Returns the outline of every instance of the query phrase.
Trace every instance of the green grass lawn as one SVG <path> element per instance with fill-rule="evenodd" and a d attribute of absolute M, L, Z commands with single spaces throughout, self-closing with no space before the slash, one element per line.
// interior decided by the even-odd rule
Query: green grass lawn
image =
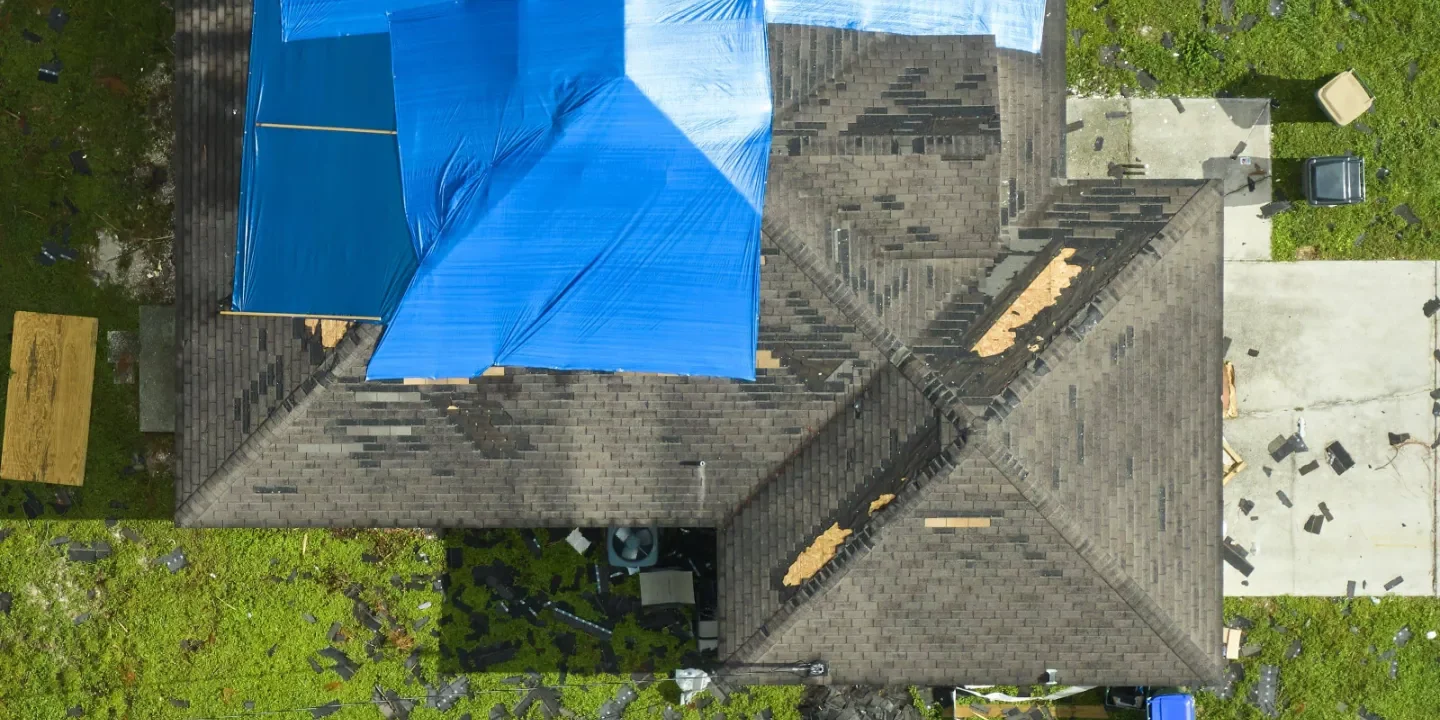
<path fill-rule="evenodd" d="M 1260 654 L 1240 659 L 1246 677 L 1228 701 L 1207 693 L 1198 694 L 1201 718 L 1262 718 L 1261 714 L 1248 704 L 1246 697 L 1264 663 L 1279 666 L 1281 717 L 1352 720 L 1361 706 L 1387 720 L 1434 718 L 1440 705 L 1440 634 L 1434 641 L 1426 638 L 1427 631 L 1440 631 L 1440 598 L 1385 597 L 1378 605 L 1365 596 L 1353 600 L 1289 597 L 1260 599 L 1226 599 L 1227 622 L 1240 615 L 1256 623 L 1244 642 L 1261 646 Z M 1395 634 L 1407 626 L 1414 636 L 1402 647 L 1395 647 Z M 1300 640 L 1300 654 L 1293 660 L 1285 659 L 1294 641 Z M 1391 660 L 1397 662 L 1395 679 L 1390 678 Z"/>
<path fill-rule="evenodd" d="M 1440 239 L 1432 231 L 1440 222 L 1440 128 L 1440 4 L 1410 0 L 1284 0 L 1285 10 L 1277 20 L 1267 12 L 1268 0 L 1235 0 L 1233 19 L 1222 20 L 1220 0 L 1112 0 L 1097 10 L 1095 0 L 1069 0 L 1067 68 L 1069 86 L 1077 93 L 1113 95 L 1125 88 L 1135 95 L 1273 97 L 1281 102 L 1272 114 L 1275 187 L 1292 199 L 1300 197 L 1298 163 L 1306 157 L 1354 152 L 1367 160 L 1367 203 L 1343 208 L 1312 208 L 1300 203 L 1274 220 L 1273 251 L 1275 259 L 1294 258 L 1298 248 L 1309 247 L 1319 258 L 1440 258 Z M 1374 111 L 1359 120 L 1372 130 L 1337 126 L 1324 117 L 1313 94 L 1331 76 L 1352 68 L 1376 97 Z M 1119 46 L 1119 59 L 1151 73 L 1160 83 L 1154 91 L 1142 90 L 1133 71 L 1101 63 L 1102 47 Z M 1422 223 L 1411 227 L 1392 210 L 1407 203 Z M 1248 32 L 1238 30 L 1246 14 L 1258 20 Z M 1207 6 L 1210 30 L 1202 24 L 1202 5 Z M 1233 28 L 1227 34 L 1212 30 L 1221 22 Z M 1386 181 L 1376 179 L 1381 167 L 1390 171 Z M 1173 48 L 1162 46 L 1168 32 Z M 1084 31 L 1077 45 L 1075 31 Z"/>

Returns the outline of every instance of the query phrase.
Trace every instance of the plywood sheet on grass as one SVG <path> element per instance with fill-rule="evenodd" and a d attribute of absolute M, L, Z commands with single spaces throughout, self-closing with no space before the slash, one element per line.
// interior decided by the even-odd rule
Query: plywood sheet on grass
<path fill-rule="evenodd" d="M 2 454 L 0 458 L 0 478 L 78 486 L 83 484 L 92 396 L 98 321 L 94 318 L 23 312 L 15 313 Z"/>

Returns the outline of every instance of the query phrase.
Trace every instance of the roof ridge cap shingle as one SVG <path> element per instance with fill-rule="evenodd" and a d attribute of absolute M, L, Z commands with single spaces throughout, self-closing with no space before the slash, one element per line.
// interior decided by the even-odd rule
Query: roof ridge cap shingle
<path fill-rule="evenodd" d="M 985 429 L 981 429 L 970 438 L 976 452 L 987 458 L 1075 551 L 1165 643 L 1176 657 L 1206 682 L 1217 679 L 1224 670 L 1218 653 L 1208 652 L 1196 645 L 1188 635 L 1121 566 L 1117 558 L 1099 547 L 1075 520 L 1069 507 L 1059 501 L 1047 490 L 1030 479 L 1030 474 L 1011 453 L 989 439 Z"/>
<path fill-rule="evenodd" d="M 786 630 L 799 620 L 802 612 L 813 599 L 826 593 L 848 574 L 855 562 L 867 555 L 883 538 L 882 530 L 891 523 L 908 517 L 927 487 L 948 477 L 967 451 L 964 434 L 956 436 L 923 471 L 910 478 L 896 493 L 896 497 L 879 509 L 838 548 L 834 557 L 812 576 L 804 581 L 796 590 L 755 632 L 737 645 L 727 663 L 746 663 L 763 656 Z"/>
<path fill-rule="evenodd" d="M 176 508 L 175 521 L 177 526 L 193 526 L 209 512 L 226 487 L 243 476 L 246 467 L 274 442 L 275 438 L 289 428 L 300 411 L 308 406 L 319 390 L 329 386 L 338 369 L 350 367 L 380 335 L 380 326 L 363 324 L 348 332 L 320 366 L 293 390 L 274 412 L 261 422 L 219 466 Z"/>
<path fill-rule="evenodd" d="M 917 354 L 881 321 L 878 315 L 863 303 L 838 274 L 825 267 L 825 263 L 809 245 L 797 238 L 787 225 L 767 215 L 762 221 L 762 231 L 799 269 L 816 288 L 864 338 L 871 342 L 894 367 L 932 403 L 947 421 L 958 425 L 970 422 L 973 416 L 935 368 Z"/>

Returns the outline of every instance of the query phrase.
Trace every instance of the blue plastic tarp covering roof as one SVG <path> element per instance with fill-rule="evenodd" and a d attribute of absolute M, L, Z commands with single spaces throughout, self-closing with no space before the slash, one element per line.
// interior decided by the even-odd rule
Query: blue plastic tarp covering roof
<path fill-rule="evenodd" d="M 394 135 L 271 127 L 266 125 L 292 125 L 388 131 L 394 128 L 394 100 L 388 39 L 378 36 L 282 43 L 280 39 L 279 0 L 256 0 L 253 26 L 232 306 L 238 311 L 383 317 L 396 305 L 418 262 L 404 219 L 398 149 Z"/>
<path fill-rule="evenodd" d="M 369 377 L 473 377 L 492 365 L 672 373 L 753 379 L 757 335 L 760 222 L 769 144 L 770 98 L 764 27 L 757 0 L 468 0 L 391 13 L 390 31 L 405 208 L 421 264 L 370 360 Z"/>
<path fill-rule="evenodd" d="M 995 35 L 997 47 L 1039 53 L 1041 46 L 1046 0 L 765 0 L 765 11 L 768 22 L 807 25 L 911 35 Z"/>
<path fill-rule="evenodd" d="M 389 29 L 387 14 L 392 11 L 406 10 L 434 4 L 437 0 L 281 0 L 283 37 L 287 41 L 344 36 L 387 33 Z"/>

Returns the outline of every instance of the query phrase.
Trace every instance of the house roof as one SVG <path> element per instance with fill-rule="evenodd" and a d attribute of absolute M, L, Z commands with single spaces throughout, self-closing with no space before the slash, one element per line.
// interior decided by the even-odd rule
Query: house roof
<path fill-rule="evenodd" d="M 827 661 L 832 682 L 1033 682 L 1048 668 L 1086 684 L 1166 684 L 1211 681 L 1221 670 L 1219 414 L 1221 197 L 1213 185 L 1189 181 L 1064 181 L 1064 4 L 1052 0 L 1041 56 L 996 49 L 991 37 L 908 37 L 794 26 L 771 26 L 769 36 L 776 115 L 764 225 L 757 381 L 515 369 L 449 386 L 364 381 L 364 369 L 380 330 L 360 325 L 330 351 L 297 319 L 217 315 L 229 291 L 233 260 L 241 128 L 250 8 L 211 0 L 185 0 L 178 12 L 177 259 L 181 378 L 177 523 L 189 526 L 563 526 L 645 523 L 719 528 L 721 657 L 732 663 Z M 831 526 L 851 531 L 833 559 L 798 585 L 784 584 L 791 563 Z M 992 324 L 1046 297 L 1006 350 L 983 357 L 972 348 Z M 1043 274 L 1068 265 L 1067 285 Z"/>

